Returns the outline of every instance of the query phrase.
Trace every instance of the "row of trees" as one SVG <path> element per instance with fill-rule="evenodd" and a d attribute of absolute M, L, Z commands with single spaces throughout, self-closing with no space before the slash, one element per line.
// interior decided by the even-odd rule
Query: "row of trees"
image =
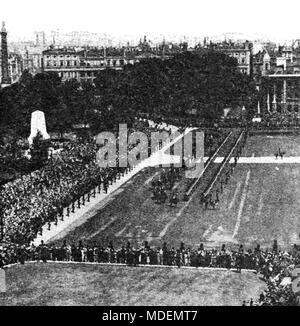
<path fill-rule="evenodd" d="M 0 93 L 0 125 L 12 127 L 26 138 L 29 134 L 31 112 L 35 110 L 41 110 L 45 112 L 47 126 L 50 131 L 64 132 L 72 129 L 73 124 L 90 124 L 93 131 L 114 128 L 120 122 L 131 124 L 134 118 L 141 113 L 146 113 L 151 116 L 170 117 L 184 117 L 194 113 L 198 118 L 207 119 L 212 121 L 221 116 L 225 107 L 243 106 L 250 107 L 255 91 L 255 86 L 250 77 L 239 73 L 236 68 L 236 60 L 221 53 L 209 50 L 203 53 L 189 52 L 181 53 L 169 60 L 153 59 L 146 59 L 134 65 L 128 65 L 121 71 L 109 69 L 100 72 L 94 81 L 94 85 L 71 80 L 63 83 L 56 73 L 42 73 L 32 76 L 28 72 L 24 72 L 19 82 L 9 87 L 2 89 Z"/>
<path fill-rule="evenodd" d="M 188 52 L 180 54 L 169 60 L 152 59 L 144 60 L 134 66 L 128 66 L 122 71 L 114 71 L 108 70 L 96 77 L 95 84 L 101 96 L 101 102 L 104 107 L 111 106 L 121 113 L 126 108 L 131 108 L 135 111 L 168 117 L 177 116 L 183 117 L 193 112 L 199 118 L 212 120 L 217 119 L 222 115 L 224 108 L 240 106 L 252 107 L 252 101 L 256 95 L 255 84 L 251 78 L 238 72 L 236 60 L 224 54 L 214 51 L 207 51 L 203 53 Z"/>

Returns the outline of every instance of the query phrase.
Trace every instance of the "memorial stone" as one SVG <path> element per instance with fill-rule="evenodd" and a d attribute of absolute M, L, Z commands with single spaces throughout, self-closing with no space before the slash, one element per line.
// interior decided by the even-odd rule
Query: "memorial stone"
<path fill-rule="evenodd" d="M 31 131 L 30 135 L 28 139 L 29 143 L 29 145 L 32 145 L 34 139 L 38 133 L 39 131 L 45 140 L 50 138 L 49 134 L 47 133 L 45 117 L 44 112 L 40 111 L 33 111 L 31 117 Z"/>

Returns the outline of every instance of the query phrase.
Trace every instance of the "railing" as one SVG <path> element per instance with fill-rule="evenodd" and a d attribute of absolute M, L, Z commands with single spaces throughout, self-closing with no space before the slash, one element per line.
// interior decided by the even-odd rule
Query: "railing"
<path fill-rule="evenodd" d="M 238 138 L 231 149 L 229 153 L 225 156 L 217 173 L 210 185 L 208 187 L 203 194 L 204 194 L 204 198 L 205 197 L 210 193 L 218 179 L 223 170 L 223 169 L 230 159 L 232 154 L 236 148 L 240 141 L 243 137 L 244 133 L 242 130 Z"/>
<path fill-rule="evenodd" d="M 220 150 L 227 141 L 232 134 L 232 130 L 226 137 L 221 144 L 217 149 L 215 152 L 209 159 L 206 163 L 202 172 L 185 194 L 185 198 L 188 198 L 192 193 L 196 187 L 200 180 L 204 174 L 204 173 L 215 159 L 217 156 Z"/>
<path fill-rule="evenodd" d="M 87 193 L 80 195 L 70 204 L 63 208 L 62 206 L 55 215 L 55 216 L 40 228 L 38 236 L 43 237 L 43 227 L 47 226 L 47 230 L 50 231 L 52 225 L 57 226 L 59 220 L 63 222 L 65 218 L 70 216 L 70 213 L 75 213 L 76 209 L 79 209 L 86 204 L 90 202 L 91 197 L 96 198 L 96 193 L 100 194 L 102 190 L 106 194 L 108 193 L 109 185 L 113 185 L 116 181 L 121 179 L 121 175 L 123 177 L 135 169 L 143 168 L 144 161 L 140 161 L 135 165 L 129 167 L 124 170 L 119 172 L 114 175 L 110 181 L 105 182 L 101 182 L 95 187 L 91 187 Z M 157 145 L 151 155 L 155 154 L 165 146 L 170 143 L 170 139 L 168 138 L 161 143 Z M 160 129 L 164 129 L 163 127 Z"/>

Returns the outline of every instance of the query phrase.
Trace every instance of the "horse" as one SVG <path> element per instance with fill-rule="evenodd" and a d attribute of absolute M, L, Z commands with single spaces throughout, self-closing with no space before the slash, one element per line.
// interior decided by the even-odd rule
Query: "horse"
<path fill-rule="evenodd" d="M 158 203 L 160 195 L 160 191 L 159 187 L 155 187 L 153 190 L 152 197 L 151 195 L 152 200 L 153 200 L 157 203 Z"/>
<path fill-rule="evenodd" d="M 214 209 L 216 208 L 216 204 L 217 204 L 219 200 L 214 200 L 213 201 L 212 196 L 211 194 L 203 198 L 203 202 L 205 205 L 205 209 L 209 209 L 210 208 Z"/>
<path fill-rule="evenodd" d="M 169 205 L 170 207 L 177 206 L 178 202 L 179 202 L 178 195 L 176 194 L 172 194 L 169 201 Z"/>
<path fill-rule="evenodd" d="M 153 190 L 153 194 L 151 198 L 157 203 L 159 204 L 164 203 L 165 203 L 167 198 L 167 194 L 165 190 L 163 188 L 157 187 Z"/>
<path fill-rule="evenodd" d="M 216 200 L 212 200 L 212 198 L 209 203 L 209 204 L 212 208 L 213 209 L 217 208 L 216 207 L 216 202 L 217 204 Z"/>
<path fill-rule="evenodd" d="M 287 153 L 283 152 L 281 152 L 280 150 L 279 155 L 281 158 L 282 160 L 283 158 L 283 156 Z"/>
<path fill-rule="evenodd" d="M 167 199 L 167 194 L 165 190 L 161 189 L 159 196 L 160 200 L 160 203 L 165 203 Z"/>
<path fill-rule="evenodd" d="M 278 156 L 282 157 L 280 158 L 283 159 L 283 156 L 287 153 L 283 151 L 281 151 L 280 147 L 277 152 L 275 153 L 275 157 L 277 160 Z"/>

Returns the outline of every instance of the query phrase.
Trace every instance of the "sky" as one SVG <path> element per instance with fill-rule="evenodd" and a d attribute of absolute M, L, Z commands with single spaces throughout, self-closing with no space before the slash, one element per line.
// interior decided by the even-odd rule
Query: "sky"
<path fill-rule="evenodd" d="M 211 36 L 220 35 L 224 33 L 240 33 L 252 37 L 264 37 L 278 42 L 287 39 L 300 39 L 300 26 L 299 22 L 300 6 L 300 0 L 249 0 L 162 0 L 47 0 L 0 0 L 0 21 L 5 21 L 10 38 L 14 40 L 20 38 L 29 38 L 33 36 L 34 31 L 49 31 L 58 29 L 62 32 L 77 31 L 87 31 L 107 34 L 115 36 L 131 35 L 136 36 L 151 35 L 162 35 Z"/>

